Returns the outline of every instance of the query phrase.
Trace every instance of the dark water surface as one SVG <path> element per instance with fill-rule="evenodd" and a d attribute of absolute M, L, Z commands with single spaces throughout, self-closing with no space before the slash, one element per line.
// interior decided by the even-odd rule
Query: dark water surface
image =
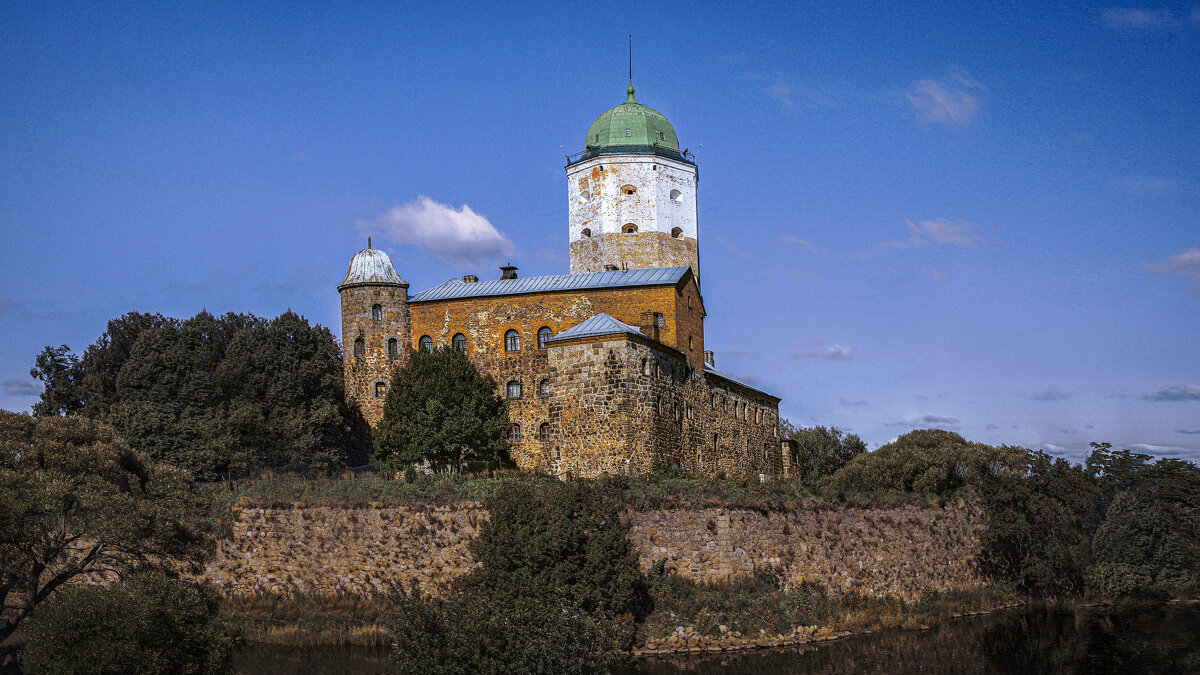
<path fill-rule="evenodd" d="M 698 675 L 813 673 L 888 673 L 898 675 L 924 673 L 1173 673 L 1200 674 L 1200 604 L 1165 605 L 1140 605 L 1076 610 L 1048 608 L 1014 610 L 986 616 L 956 619 L 926 631 L 896 631 L 856 637 L 804 648 L 713 657 L 643 660 L 623 674 L 673 675 L 681 672 Z M 249 675 L 294 673 L 371 675 L 386 672 L 386 653 L 375 650 L 342 648 L 311 649 L 244 647 L 234 655 L 235 673 Z"/>

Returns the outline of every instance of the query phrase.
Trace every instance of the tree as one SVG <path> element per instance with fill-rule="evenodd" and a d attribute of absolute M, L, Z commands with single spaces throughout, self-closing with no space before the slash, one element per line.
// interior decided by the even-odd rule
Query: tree
<path fill-rule="evenodd" d="M 479 460 L 497 462 L 505 457 L 508 447 L 506 436 L 509 424 L 507 405 L 497 394 L 494 380 L 480 374 L 463 353 L 450 347 L 443 347 L 431 352 L 411 350 L 404 365 L 394 371 L 384 404 L 382 418 L 375 431 L 374 439 L 376 464 L 396 468 L 428 461 L 435 469 L 460 468 L 466 461 Z"/>
<path fill-rule="evenodd" d="M 1006 468 L 1019 467 L 1024 458 L 1024 450 L 1005 446 L 995 447 L 967 441 L 959 434 L 937 429 L 914 430 L 872 452 L 859 454 L 831 476 L 826 484 L 834 490 L 888 491 L 947 494 L 976 483 L 981 476 L 994 474 Z"/>
<path fill-rule="evenodd" d="M 113 584 L 105 586 L 82 584 L 69 586 L 40 608 L 23 630 L 26 640 L 23 669 L 32 675 L 66 673 L 126 673 L 131 675 L 169 673 L 204 675 L 229 672 L 231 644 L 220 620 L 220 598 L 211 587 L 183 580 L 162 570 L 146 569 L 132 574 Z"/>
<path fill-rule="evenodd" d="M 783 435 L 796 443 L 797 448 L 795 470 L 803 485 L 814 486 L 822 479 L 831 475 L 855 457 L 866 452 L 866 445 L 856 434 L 845 434 L 841 430 L 819 426 L 812 428 L 797 428 L 785 419 L 783 425 Z"/>
<path fill-rule="evenodd" d="M 645 579 L 628 538 L 628 527 L 622 523 L 615 499 L 606 496 L 599 485 L 591 481 L 545 485 L 513 484 L 503 485 L 485 504 L 490 516 L 469 548 L 480 566 L 462 580 L 464 585 L 482 592 L 502 604 L 527 596 L 551 603 L 563 595 L 585 613 L 639 619 L 648 611 L 649 602 Z"/>
<path fill-rule="evenodd" d="M 183 564 L 201 561 L 213 552 L 209 497 L 195 485 L 187 473 L 173 467 L 153 464 L 126 446 L 110 426 L 77 415 L 39 419 L 0 410 L 0 607 L 0 643 L 9 637 L 21 622 L 65 584 L 81 575 L 113 573 L 139 561 L 171 559 Z"/>
<path fill-rule="evenodd" d="M 1151 490 L 1137 490 L 1118 494 L 1108 509 L 1107 517 L 1096 533 L 1093 543 L 1094 562 L 1087 575 L 1089 588 L 1097 596 L 1114 599 L 1126 595 L 1177 595 L 1195 591 L 1198 581 L 1197 546 L 1182 535 L 1174 517 Z"/>
<path fill-rule="evenodd" d="M 130 313 L 109 322 L 106 332 L 77 359 L 65 346 L 43 350 L 32 373 L 47 383 L 40 402 L 34 407 L 37 416 L 77 413 L 112 424 L 133 447 L 153 459 L 184 467 L 203 479 L 230 474 L 246 475 L 269 466 L 327 473 L 344 464 L 350 449 L 350 430 L 356 419 L 345 402 L 340 350 L 332 334 L 324 326 L 310 326 L 305 319 L 289 310 L 272 321 L 247 314 L 227 313 L 219 317 L 204 311 L 182 322 L 157 315 Z"/>

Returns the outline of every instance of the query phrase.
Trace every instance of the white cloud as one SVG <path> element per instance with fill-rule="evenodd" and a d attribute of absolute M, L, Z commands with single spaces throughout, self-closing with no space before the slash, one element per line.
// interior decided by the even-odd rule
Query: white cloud
<path fill-rule="evenodd" d="M 815 244 L 803 238 L 788 234 L 784 234 L 779 237 L 780 241 L 785 244 L 797 246 L 804 248 L 814 253 L 823 251 L 823 249 Z"/>
<path fill-rule="evenodd" d="M 1161 274 L 1178 274 L 1193 280 L 1193 291 L 1200 293 L 1200 248 L 1190 248 L 1168 258 L 1165 262 L 1146 266 L 1144 269 L 1151 272 Z"/>
<path fill-rule="evenodd" d="M 1128 194 L 1160 194 L 1172 191 L 1175 187 L 1174 183 L 1167 179 L 1159 177 L 1134 175 L 1126 175 L 1109 180 L 1109 188 L 1116 192 Z"/>
<path fill-rule="evenodd" d="M 1148 401 L 1161 402 L 1200 401 L 1200 387 L 1189 385 L 1166 385 L 1153 392 L 1143 395 L 1141 398 Z"/>
<path fill-rule="evenodd" d="M 838 95 L 829 90 L 815 90 L 810 88 L 783 83 L 777 83 L 765 89 L 768 95 L 790 110 L 797 110 L 802 108 L 827 107 L 838 105 L 840 101 Z"/>
<path fill-rule="evenodd" d="M 817 340 L 812 348 L 804 349 L 799 349 L 792 352 L 789 356 L 794 359 L 813 359 L 836 360 L 847 360 L 853 358 L 854 354 L 853 348 L 839 344 L 833 344 L 825 346 L 823 340 Z"/>
<path fill-rule="evenodd" d="M 965 69 L 950 66 L 942 78 L 924 78 L 911 85 L 904 95 L 917 117 L 923 121 L 949 126 L 962 126 L 968 124 L 977 116 L 982 104 L 980 95 L 988 91 L 984 85 L 971 77 Z"/>
<path fill-rule="evenodd" d="M 5 394 L 20 396 L 35 395 L 41 392 L 42 386 L 32 381 L 16 379 L 5 381 L 3 385 Z"/>
<path fill-rule="evenodd" d="M 838 399 L 838 404 L 845 407 L 856 407 L 865 406 L 869 403 L 865 400 L 849 400 L 843 397 L 839 396 Z"/>
<path fill-rule="evenodd" d="M 1158 27 L 1175 24 L 1173 13 L 1169 10 L 1154 10 L 1135 8 L 1124 8 L 1114 7 L 1103 11 L 1103 19 L 1108 26 L 1114 28 L 1127 28 L 1142 29 Z"/>
<path fill-rule="evenodd" d="M 751 253 L 737 247 L 721 237 L 715 235 L 714 239 L 720 246 L 728 252 L 738 257 L 747 258 L 753 257 Z"/>
<path fill-rule="evenodd" d="M 425 249 L 437 258 L 457 267 L 476 267 L 506 259 L 520 253 L 512 241 L 484 217 L 465 204 L 457 209 L 422 195 L 410 202 L 394 206 L 372 219 L 355 221 L 359 230 L 380 231 L 394 243 L 410 245 Z"/>
<path fill-rule="evenodd" d="M 1058 389 L 1052 388 L 1038 393 L 1033 396 L 1033 399 L 1042 402 L 1060 402 L 1068 399 L 1071 395 L 1067 392 Z"/>
<path fill-rule="evenodd" d="M 1146 452 L 1160 454 L 1168 452 L 1174 453 L 1179 452 L 1189 452 L 1188 448 L 1176 446 L 1168 446 L 1148 444 L 1132 444 L 1127 447 L 1130 449 L 1140 450 Z"/>
<path fill-rule="evenodd" d="M 954 222 L 944 218 L 915 222 L 911 220 L 905 221 L 909 234 L 908 239 L 886 241 L 880 244 L 877 249 L 895 249 L 899 250 L 925 248 L 937 244 L 953 245 L 965 248 L 979 248 L 994 243 L 981 236 L 974 225 L 963 221 Z"/>

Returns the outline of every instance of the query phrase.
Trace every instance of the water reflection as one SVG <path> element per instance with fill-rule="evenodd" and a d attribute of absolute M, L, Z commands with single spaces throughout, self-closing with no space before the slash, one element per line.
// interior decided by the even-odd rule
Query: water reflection
<path fill-rule="evenodd" d="M 1200 673 L 1200 604 L 1134 605 L 1073 611 L 1053 608 L 1016 610 L 980 617 L 957 619 L 926 631 L 894 631 L 784 651 L 641 661 L 624 675 L 674 675 L 682 672 L 699 675 L 822 673 L 958 674 L 1009 673 Z M 246 675 L 314 674 L 378 675 L 387 671 L 386 651 L 358 648 L 297 648 L 246 646 L 236 652 L 233 672 Z"/>

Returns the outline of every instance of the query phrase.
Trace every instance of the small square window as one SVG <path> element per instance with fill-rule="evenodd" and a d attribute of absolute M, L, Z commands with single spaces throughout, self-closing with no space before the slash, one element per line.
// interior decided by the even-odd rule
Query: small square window
<path fill-rule="evenodd" d="M 625 136 L 627 137 L 631 137 L 631 130 L 630 128 L 626 128 L 625 131 Z"/>

